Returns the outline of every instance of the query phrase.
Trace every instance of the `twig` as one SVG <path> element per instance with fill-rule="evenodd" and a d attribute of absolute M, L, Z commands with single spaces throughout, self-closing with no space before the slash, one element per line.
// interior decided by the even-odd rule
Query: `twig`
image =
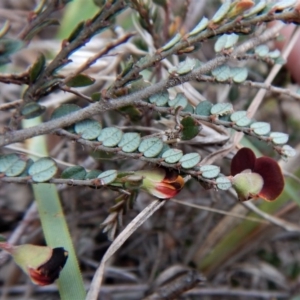
<path fill-rule="evenodd" d="M 47 5 L 46 9 L 42 12 L 39 14 L 35 16 L 35 18 L 30 20 L 27 26 L 25 26 L 25 27 L 19 35 L 19 38 L 22 39 L 26 39 L 27 36 L 30 32 L 32 30 L 46 19 L 55 11 L 59 8 L 60 1 L 56 0 L 51 0 L 49 5 Z"/>
<path fill-rule="evenodd" d="M 263 89 L 270 92 L 282 95 L 286 95 L 291 97 L 292 98 L 300 101 L 300 94 L 295 92 L 293 92 L 289 89 L 277 87 L 267 83 L 263 82 L 256 82 L 249 80 L 247 80 L 241 83 L 235 83 L 230 80 L 231 79 L 224 81 L 220 82 L 216 80 L 213 76 L 203 75 L 196 79 L 200 82 L 207 82 L 219 84 L 236 84 L 240 86 L 247 86 L 256 88 Z"/>
<path fill-rule="evenodd" d="M 152 202 L 129 223 L 126 227 L 117 237 L 110 246 L 103 257 L 101 262 L 95 274 L 91 283 L 90 288 L 87 295 L 86 300 L 94 300 L 98 299 L 98 295 L 100 290 L 104 272 L 105 264 L 124 243 L 133 232 L 137 230 L 137 228 L 141 226 L 151 215 L 165 204 L 166 200 L 162 201 L 156 200 Z"/>
<path fill-rule="evenodd" d="M 176 54 L 180 50 L 218 35 L 229 32 L 233 32 L 238 29 L 247 27 L 264 22 L 267 22 L 279 19 L 283 21 L 286 20 L 290 21 L 300 19 L 299 14 L 295 11 L 291 11 L 278 14 L 271 14 L 267 13 L 262 15 L 257 16 L 248 20 L 241 20 L 238 24 L 235 20 L 226 24 L 222 25 L 214 30 L 207 29 L 195 36 L 183 39 L 170 49 L 167 50 L 153 56 L 144 62 L 143 63 L 135 64 L 131 71 L 130 71 L 122 78 L 115 82 L 115 83 L 111 88 L 107 96 L 111 97 L 115 91 L 129 81 L 137 77 L 139 72 L 145 69 L 154 65 L 158 62 L 171 55 Z"/>
<path fill-rule="evenodd" d="M 132 37 L 136 34 L 133 32 L 129 32 L 131 33 L 124 34 L 123 36 L 116 40 L 112 42 L 107 45 L 100 51 L 98 53 L 91 57 L 74 72 L 69 75 L 64 79 L 63 83 L 66 83 L 70 78 L 75 76 L 81 73 L 87 69 L 93 64 L 100 58 L 106 54 L 111 50 L 122 44 L 126 42 Z"/>

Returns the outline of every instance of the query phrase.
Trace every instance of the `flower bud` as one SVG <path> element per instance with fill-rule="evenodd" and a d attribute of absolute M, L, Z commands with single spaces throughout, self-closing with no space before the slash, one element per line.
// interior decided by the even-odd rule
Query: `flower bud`
<path fill-rule="evenodd" d="M 13 246 L 6 243 L 0 243 L 0 247 L 10 253 L 15 261 L 30 278 L 33 283 L 41 286 L 48 285 L 54 282 L 59 276 L 60 271 L 61 271 L 65 264 L 68 256 L 68 252 L 64 248 L 60 247 L 56 248 L 52 248 L 45 246 L 39 246 L 28 244 L 21 245 L 17 246 Z"/>
<path fill-rule="evenodd" d="M 238 197 L 240 201 L 245 201 L 258 196 L 258 195 L 262 188 L 264 183 L 263 179 L 259 174 L 255 173 L 248 172 L 244 172 L 236 175 L 232 178 L 232 184 L 233 188 L 237 191 Z"/>
<path fill-rule="evenodd" d="M 184 185 L 184 179 L 175 171 L 170 171 L 166 169 L 162 168 L 155 168 L 150 170 L 145 170 L 134 172 L 138 175 L 141 175 L 143 178 L 143 182 L 141 188 L 156 197 L 160 199 L 168 199 L 173 197 L 178 194 Z"/>

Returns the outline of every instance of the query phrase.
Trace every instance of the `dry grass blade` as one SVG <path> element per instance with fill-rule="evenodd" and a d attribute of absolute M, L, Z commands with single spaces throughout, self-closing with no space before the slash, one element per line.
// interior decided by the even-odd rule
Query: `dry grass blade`
<path fill-rule="evenodd" d="M 156 211 L 164 205 L 166 201 L 157 200 L 152 202 L 130 222 L 127 226 L 117 237 L 110 246 L 107 251 L 103 257 L 101 262 L 95 274 L 90 287 L 89 291 L 87 295 L 86 300 L 94 300 L 98 299 L 98 295 L 100 290 L 102 281 L 103 279 L 105 264 L 124 243 L 133 232 L 140 226 Z"/>

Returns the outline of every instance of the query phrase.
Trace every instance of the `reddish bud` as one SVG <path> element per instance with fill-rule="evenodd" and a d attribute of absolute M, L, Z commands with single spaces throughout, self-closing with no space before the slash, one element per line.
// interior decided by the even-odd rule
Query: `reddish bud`
<path fill-rule="evenodd" d="M 13 246 L 6 243 L 0 243 L 0 247 L 10 253 L 15 261 L 23 270 L 30 278 L 33 283 L 41 286 L 48 285 L 54 282 L 59 276 L 60 271 L 61 271 L 65 264 L 68 256 L 68 252 L 61 247 L 52 249 L 52 248 L 45 246 L 39 246 L 28 244 L 17 246 Z"/>
<path fill-rule="evenodd" d="M 143 182 L 141 188 L 151 194 L 160 199 L 168 199 L 173 197 L 177 195 L 184 186 L 184 179 L 175 171 L 170 171 L 166 169 L 162 168 L 155 168 L 155 169 L 139 171 L 136 172 L 137 175 L 141 175 L 143 178 Z"/>
<path fill-rule="evenodd" d="M 245 11 L 251 8 L 255 3 L 251 0 L 237 0 L 232 3 L 228 13 L 226 15 L 227 18 L 233 18 L 240 15 Z"/>

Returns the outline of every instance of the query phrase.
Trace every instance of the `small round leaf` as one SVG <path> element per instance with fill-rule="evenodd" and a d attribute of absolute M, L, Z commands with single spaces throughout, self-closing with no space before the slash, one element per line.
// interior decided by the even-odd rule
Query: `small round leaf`
<path fill-rule="evenodd" d="M 286 144 L 288 142 L 289 136 L 288 134 L 280 132 L 271 132 L 270 134 L 270 138 L 272 138 L 272 142 L 275 144 L 279 145 Z"/>
<path fill-rule="evenodd" d="M 26 166 L 26 161 L 22 160 L 17 154 L 9 154 L 7 155 L 0 155 L 0 173 L 4 173 L 6 176 L 11 177 L 17 176 L 19 175 L 25 170 Z"/>
<path fill-rule="evenodd" d="M 168 43 L 161 48 L 162 52 L 163 51 L 167 50 L 171 48 L 179 41 L 180 41 L 181 37 L 181 34 L 177 33 Z"/>
<path fill-rule="evenodd" d="M 234 82 L 239 83 L 243 82 L 247 79 L 248 73 L 248 69 L 243 67 L 244 68 L 238 67 L 233 67 L 235 68 L 230 68 L 231 76 Z"/>
<path fill-rule="evenodd" d="M 247 117 L 247 111 L 236 111 L 238 112 L 233 112 L 230 116 L 231 121 L 235 122 L 237 126 L 243 127 L 246 126 L 247 126 L 253 121 Z"/>
<path fill-rule="evenodd" d="M 32 66 L 29 71 L 29 78 L 31 83 L 35 82 L 36 80 L 39 76 L 43 70 L 45 66 L 46 60 L 44 54 L 40 54 L 40 55 L 33 65 Z"/>
<path fill-rule="evenodd" d="M 101 171 L 97 170 L 91 170 L 91 171 L 87 173 L 84 179 L 87 180 L 89 180 L 97 178 L 101 173 Z"/>
<path fill-rule="evenodd" d="M 239 37 L 237 34 L 233 33 L 231 34 L 224 34 L 219 37 L 216 42 L 214 48 L 215 51 L 218 52 L 222 51 L 223 49 L 227 49 L 233 47 L 237 42 Z"/>
<path fill-rule="evenodd" d="M 184 140 L 190 140 L 196 136 L 197 136 L 200 130 L 200 126 L 199 125 L 192 117 L 188 116 L 189 117 L 184 117 L 181 121 L 182 128 L 181 135 L 181 139 Z"/>
<path fill-rule="evenodd" d="M 33 163 L 30 168 L 29 167 L 28 173 L 32 178 L 33 181 L 38 182 L 43 182 L 47 181 L 53 177 L 56 173 L 57 171 L 57 167 L 55 161 L 50 158 L 46 157 L 45 158 L 41 158 Z"/>
<path fill-rule="evenodd" d="M 74 128 L 76 133 L 81 135 L 82 138 L 85 139 L 89 140 L 93 140 L 97 138 L 101 132 L 101 125 L 95 120 L 89 119 L 87 119 L 76 123 Z"/>
<path fill-rule="evenodd" d="M 119 129 L 115 127 L 108 127 L 106 128 L 105 128 L 101 131 L 99 136 L 98 137 L 98 141 L 102 142 L 103 145 L 107 147 L 115 147 L 120 141 L 123 135 L 123 132 Z"/>
<path fill-rule="evenodd" d="M 92 85 L 95 81 L 95 79 L 87 75 L 81 74 L 79 74 L 69 79 L 66 83 L 67 86 L 72 87 L 82 87 Z"/>
<path fill-rule="evenodd" d="M 118 174 L 116 170 L 108 170 L 104 172 L 103 172 L 96 178 L 101 179 L 101 183 L 104 185 L 110 184 L 111 183 L 116 179 Z"/>
<path fill-rule="evenodd" d="M 209 22 L 209 20 L 205 17 L 204 16 L 201 20 L 194 28 L 189 34 L 189 36 L 195 35 L 204 30 L 207 26 Z"/>
<path fill-rule="evenodd" d="M 192 114 L 194 113 L 194 108 L 189 102 L 187 105 L 183 110 L 184 112 L 188 112 Z"/>
<path fill-rule="evenodd" d="M 199 163 L 201 158 L 199 154 L 197 153 L 189 153 L 182 156 L 182 157 L 179 161 L 182 167 L 186 169 L 189 169 L 194 167 Z"/>
<path fill-rule="evenodd" d="M 188 101 L 184 94 L 182 93 L 178 93 L 174 99 L 173 100 L 169 100 L 168 103 L 169 106 L 172 107 L 176 108 L 180 106 L 180 107 L 185 108 L 187 106 L 188 102 Z"/>
<path fill-rule="evenodd" d="M 149 101 L 149 102 L 157 105 L 158 106 L 165 106 L 169 100 L 169 95 L 167 91 L 163 91 L 163 92 L 150 96 Z"/>
<path fill-rule="evenodd" d="M 212 74 L 215 78 L 217 81 L 222 82 L 226 81 L 226 80 L 230 79 L 231 75 L 231 72 L 229 66 L 225 65 L 222 65 L 212 70 Z"/>
<path fill-rule="evenodd" d="M 156 137 L 151 137 L 153 138 L 147 138 L 143 140 L 142 141 L 139 146 L 138 150 L 143 153 L 144 156 L 149 158 L 157 156 L 161 151 L 163 147 L 163 143 L 162 140 Z"/>
<path fill-rule="evenodd" d="M 210 179 L 215 178 L 219 175 L 220 171 L 220 167 L 213 165 L 202 165 L 199 170 L 202 172 L 202 176 L 205 178 Z"/>
<path fill-rule="evenodd" d="M 177 74 L 182 75 L 186 74 L 192 71 L 195 67 L 200 66 L 200 61 L 196 59 L 192 59 L 188 57 L 185 61 L 180 62 L 176 68 L 176 70 L 175 70 Z"/>
<path fill-rule="evenodd" d="M 122 138 L 118 145 L 118 147 L 121 147 L 123 152 L 132 152 L 136 150 L 139 146 L 141 141 L 140 134 L 136 133 L 132 132 L 134 133 L 125 133 Z"/>
<path fill-rule="evenodd" d="M 223 190 L 227 190 L 232 187 L 232 184 L 229 178 L 221 176 L 223 177 L 218 177 L 216 180 L 216 182 L 218 189 Z"/>
<path fill-rule="evenodd" d="M 68 179 L 72 179 L 81 180 L 85 179 L 86 174 L 86 170 L 81 166 L 71 166 L 73 167 L 69 167 L 64 170 L 61 175 L 61 178 Z"/>
<path fill-rule="evenodd" d="M 21 114 L 23 115 L 25 119 L 29 119 L 37 117 L 44 113 L 46 109 L 45 106 L 42 106 L 34 102 L 30 102 L 25 105 L 24 106 L 21 110 Z"/>
<path fill-rule="evenodd" d="M 282 156 L 286 158 L 289 157 L 294 157 L 296 154 L 296 150 L 292 148 L 292 147 L 288 145 L 284 145 L 281 150 L 281 152 Z"/>
<path fill-rule="evenodd" d="M 243 17 L 249 17 L 253 15 L 258 13 L 264 9 L 267 3 L 267 1 L 265 0 L 262 0 L 258 1 L 258 3 L 244 14 Z"/>
<path fill-rule="evenodd" d="M 226 15 L 230 8 L 231 4 L 231 0 L 225 0 L 224 2 L 217 11 L 214 15 L 211 20 L 213 23 L 217 23 L 221 21 Z"/>
<path fill-rule="evenodd" d="M 269 57 L 275 59 L 280 57 L 281 53 L 278 49 L 276 49 L 274 50 L 269 52 L 268 55 Z"/>
<path fill-rule="evenodd" d="M 172 164 L 177 162 L 182 158 L 183 154 L 182 150 L 178 149 L 169 149 L 163 153 L 162 158 L 164 158 L 165 162 L 168 163 Z"/>
<path fill-rule="evenodd" d="M 250 128 L 252 128 L 255 134 L 256 133 L 258 135 L 267 135 L 270 131 L 271 128 L 269 123 L 263 122 L 255 122 L 250 125 Z"/>
<path fill-rule="evenodd" d="M 196 106 L 195 110 L 195 114 L 203 116 L 210 116 L 211 114 L 211 109 L 213 106 L 214 105 L 210 102 L 206 100 L 201 102 Z"/>
<path fill-rule="evenodd" d="M 51 119 L 56 119 L 64 116 L 79 110 L 81 109 L 78 105 L 72 104 L 62 104 L 62 105 L 56 108 L 53 112 L 51 116 Z"/>
<path fill-rule="evenodd" d="M 268 55 L 269 51 L 269 47 L 265 45 L 260 45 L 256 47 L 255 50 L 255 54 L 256 54 L 261 57 L 266 57 Z"/>
<path fill-rule="evenodd" d="M 233 107 L 231 103 L 220 103 L 213 105 L 211 109 L 211 114 L 214 115 L 218 115 L 220 116 L 228 114 L 232 112 L 233 111 Z"/>

